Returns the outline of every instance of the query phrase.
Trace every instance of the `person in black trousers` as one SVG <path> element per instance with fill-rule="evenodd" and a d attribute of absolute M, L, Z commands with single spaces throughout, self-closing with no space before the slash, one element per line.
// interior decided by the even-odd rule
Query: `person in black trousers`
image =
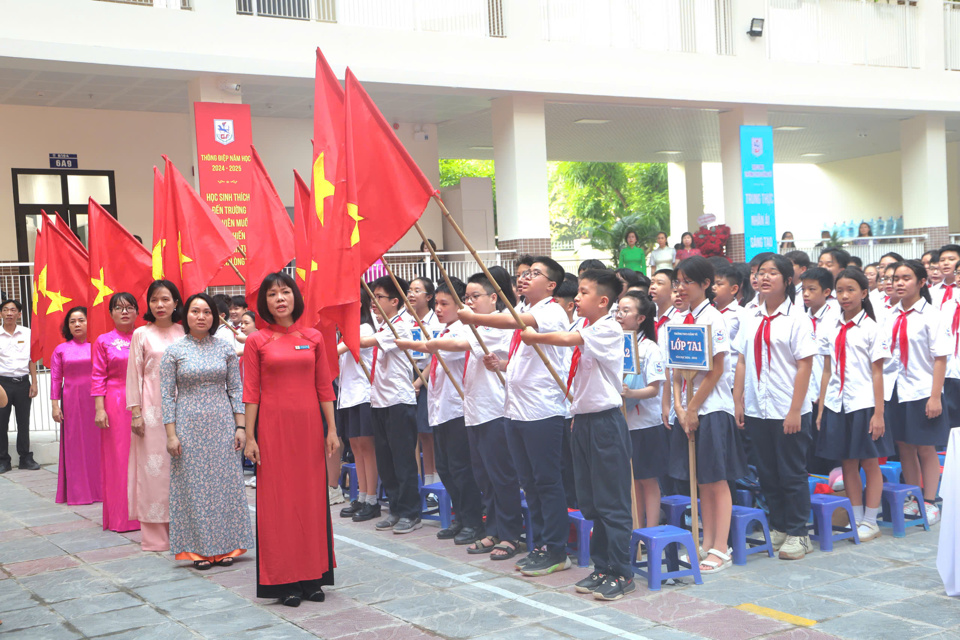
<path fill-rule="evenodd" d="M 36 364 L 30 361 L 30 330 L 20 325 L 22 306 L 18 300 L 6 299 L 0 304 L 0 318 L 2 322 L 0 333 L 0 387 L 4 392 L 8 401 L 0 410 L 0 424 L 5 432 L 0 441 L 0 474 L 11 470 L 11 458 L 8 451 L 8 442 L 7 431 L 11 412 L 15 412 L 17 428 L 17 449 L 20 469 L 35 470 L 41 468 L 34 458 L 29 446 L 30 411 L 32 400 L 38 393 Z"/>

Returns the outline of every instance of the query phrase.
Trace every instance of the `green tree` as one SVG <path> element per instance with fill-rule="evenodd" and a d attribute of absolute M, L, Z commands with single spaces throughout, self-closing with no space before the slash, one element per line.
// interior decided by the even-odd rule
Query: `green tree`
<path fill-rule="evenodd" d="M 492 160 L 452 159 L 440 159 L 439 163 L 440 173 L 440 188 L 456 186 L 462 177 L 490 177 L 493 186 L 495 202 L 495 185 L 494 164 Z"/>
<path fill-rule="evenodd" d="M 564 239 L 588 237 L 595 248 L 610 251 L 615 263 L 624 244 L 623 237 L 628 229 L 636 230 L 640 246 L 651 247 L 659 231 L 669 231 L 669 207 L 666 165 L 644 163 L 563 162 L 552 163 L 549 171 L 551 228 L 555 238 Z"/>

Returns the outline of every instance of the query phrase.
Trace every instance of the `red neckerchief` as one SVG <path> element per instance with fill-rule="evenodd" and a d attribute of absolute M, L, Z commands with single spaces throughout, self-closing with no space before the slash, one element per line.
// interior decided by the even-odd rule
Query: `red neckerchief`
<path fill-rule="evenodd" d="M 778 312 L 771 316 L 763 315 L 762 319 L 755 336 L 754 350 L 756 373 L 759 380 L 762 369 L 762 348 L 764 344 L 766 345 L 768 362 L 769 363 L 771 359 L 771 337 L 770 337 L 772 321 L 783 314 Z"/>
<path fill-rule="evenodd" d="M 582 355 L 579 345 L 574 348 L 572 356 L 570 370 L 568 376 L 566 390 L 568 395 L 572 384 L 572 383 L 577 372 Z M 589 319 L 584 319 L 583 329 L 589 325 Z"/>
<path fill-rule="evenodd" d="M 892 335 L 891 352 L 894 344 L 899 344 L 900 352 L 900 360 L 904 367 L 908 365 L 909 347 L 909 341 L 907 331 L 907 316 L 915 310 L 911 308 L 908 312 L 901 311 L 894 324 Z"/>
<path fill-rule="evenodd" d="M 852 320 L 842 325 L 835 343 L 835 357 L 839 371 L 840 385 L 840 393 L 842 394 L 845 382 L 846 346 L 846 336 L 848 331 L 851 327 L 855 326 L 855 322 Z"/>
<path fill-rule="evenodd" d="M 430 363 L 429 372 L 429 379 L 431 386 L 435 386 L 436 378 L 436 371 L 439 360 L 437 354 L 432 354 Z M 445 328 L 441 333 L 439 337 L 441 338 L 449 332 L 449 328 Z"/>
<path fill-rule="evenodd" d="M 951 300 L 953 297 L 953 290 L 956 285 L 944 285 L 944 295 L 942 299 L 940 306 L 942 310 L 943 305 L 947 300 Z"/>
<path fill-rule="evenodd" d="M 373 383 L 375 376 L 376 366 L 378 358 L 379 347 L 374 345 L 373 352 L 371 368 L 371 384 Z M 399 312 L 397 316 L 393 321 L 393 323 L 397 323 L 402 319 Z M 378 329 L 378 333 L 385 330 L 385 324 Z"/>
<path fill-rule="evenodd" d="M 518 349 L 521 343 L 521 331 L 518 327 L 514 332 L 512 336 L 508 354 L 508 362 L 510 358 L 511 359 Z M 557 302 L 555 298 L 551 298 L 547 303 L 548 304 Z"/>
<path fill-rule="evenodd" d="M 960 332 L 957 331 L 960 329 L 960 304 L 957 305 L 953 315 L 951 326 L 951 330 L 955 337 L 955 356 L 958 355 L 958 351 L 960 351 Z"/>

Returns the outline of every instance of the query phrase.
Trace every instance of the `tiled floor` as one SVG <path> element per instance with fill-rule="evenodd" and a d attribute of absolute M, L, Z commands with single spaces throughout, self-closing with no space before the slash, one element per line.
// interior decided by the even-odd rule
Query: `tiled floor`
<path fill-rule="evenodd" d="M 539 579 L 523 579 L 508 562 L 494 562 L 437 539 L 435 521 L 406 536 L 375 532 L 371 523 L 357 524 L 334 517 L 337 559 L 336 586 L 328 589 L 326 603 L 307 602 L 293 610 L 255 597 L 253 558 L 247 554 L 230 567 L 200 573 L 164 554 L 140 552 L 138 533 L 122 534 L 101 531 L 100 505 L 69 507 L 52 503 L 57 479 L 51 469 L 35 472 L 13 471 L 0 478 L 0 640 L 102 638 L 111 640 L 213 638 L 272 640 L 327 638 L 335 640 L 412 640 L 422 638 L 475 638 L 485 640 L 534 640 L 622 638 L 744 640 L 766 638 L 780 640 L 960 638 L 960 602 L 945 596 L 935 566 L 938 533 L 913 528 L 903 540 L 886 536 L 861 546 L 840 542 L 832 553 L 817 552 L 794 564 L 753 555 L 745 567 L 734 567 L 699 584 L 666 585 L 658 593 L 638 584 L 637 592 L 618 602 L 603 604 L 574 592 L 572 584 L 590 571 L 576 568 Z"/>

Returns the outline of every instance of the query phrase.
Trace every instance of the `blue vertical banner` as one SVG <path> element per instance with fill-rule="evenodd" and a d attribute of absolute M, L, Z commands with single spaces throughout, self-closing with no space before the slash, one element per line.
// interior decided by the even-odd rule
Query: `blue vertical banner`
<path fill-rule="evenodd" d="M 773 171 L 774 156 L 772 126 L 740 126 L 744 228 L 745 258 L 747 262 L 760 253 L 777 250 L 774 198 Z"/>

